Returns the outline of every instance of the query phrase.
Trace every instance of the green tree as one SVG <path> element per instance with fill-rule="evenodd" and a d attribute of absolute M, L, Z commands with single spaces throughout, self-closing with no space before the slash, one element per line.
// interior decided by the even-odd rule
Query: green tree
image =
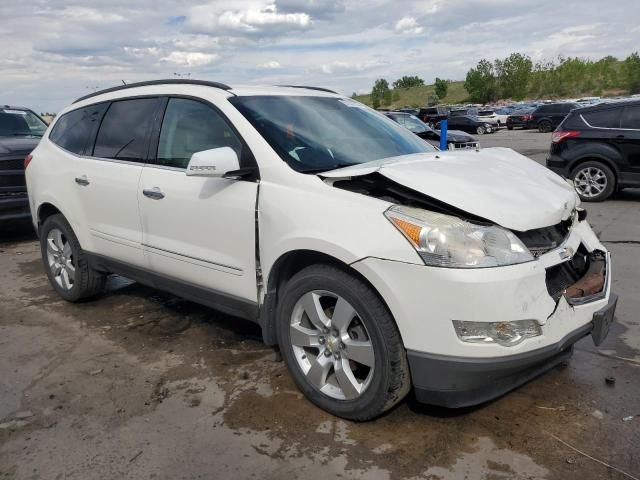
<path fill-rule="evenodd" d="M 499 85 L 500 91 L 501 98 L 512 98 L 518 100 L 523 99 L 526 95 L 533 65 L 529 57 L 518 53 L 512 53 L 510 56 L 502 60 L 495 60 L 495 70 Z"/>
<path fill-rule="evenodd" d="M 435 93 L 431 93 L 428 98 L 427 101 L 427 105 L 430 106 L 438 105 L 440 101 L 440 100 L 439 96 Z"/>
<path fill-rule="evenodd" d="M 393 85 L 394 89 L 398 89 L 401 88 L 405 89 L 413 87 L 420 86 L 424 85 L 424 80 L 416 76 L 404 76 L 394 82 Z"/>
<path fill-rule="evenodd" d="M 640 93 L 640 57 L 638 52 L 634 52 L 625 59 L 623 63 L 623 72 L 626 86 L 632 94 Z"/>
<path fill-rule="evenodd" d="M 436 77 L 434 85 L 435 93 L 439 98 L 445 98 L 447 94 L 448 88 L 448 82 L 445 80 Z"/>
<path fill-rule="evenodd" d="M 464 84 L 465 89 L 469 92 L 470 99 L 475 102 L 486 103 L 497 99 L 497 84 L 493 64 L 485 59 L 479 62 L 475 68 L 470 69 L 466 76 Z"/>
<path fill-rule="evenodd" d="M 387 105 L 391 103 L 391 92 L 387 80 L 381 78 L 376 80 L 373 87 L 371 95 L 372 103 L 374 108 L 378 108 L 382 104 Z"/>

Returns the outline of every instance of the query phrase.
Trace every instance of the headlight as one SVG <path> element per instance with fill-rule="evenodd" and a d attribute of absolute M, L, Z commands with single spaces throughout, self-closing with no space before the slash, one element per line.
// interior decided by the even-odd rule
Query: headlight
<path fill-rule="evenodd" d="M 534 320 L 524 320 L 505 322 L 488 322 L 460 321 L 454 320 L 453 325 L 457 335 L 462 342 L 487 344 L 490 343 L 496 343 L 503 346 L 514 346 L 520 343 L 526 339 L 538 336 L 542 334 L 541 326 Z"/>
<path fill-rule="evenodd" d="M 520 240 L 510 231 L 497 226 L 485 226 L 473 224 L 456 217 L 416 208 L 394 205 L 386 211 L 385 215 L 391 222 L 412 244 L 426 265 L 453 268 L 477 268 L 510 265 L 532 261 L 534 258 Z"/>

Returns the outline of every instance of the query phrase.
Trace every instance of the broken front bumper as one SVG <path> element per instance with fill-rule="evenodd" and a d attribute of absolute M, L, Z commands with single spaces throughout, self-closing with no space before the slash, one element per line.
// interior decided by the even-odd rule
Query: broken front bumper
<path fill-rule="evenodd" d="M 395 318 L 407 351 L 414 386 L 419 400 L 427 403 L 458 407 L 480 403 L 500 395 L 542 373 L 568 357 L 575 342 L 591 333 L 598 344 L 603 340 L 615 310 L 616 298 L 611 292 L 611 263 L 608 253 L 585 221 L 573 227 L 568 237 L 560 247 L 540 256 L 536 261 L 504 267 L 477 269 L 447 269 L 369 258 L 353 264 L 374 286 L 383 297 Z M 456 334 L 452 321 L 501 322 L 532 319 L 540 325 L 542 334 L 525 340 L 514 346 L 503 346 L 495 343 L 483 344 L 463 342 Z M 597 260 L 579 278 L 556 276 L 556 269 L 573 258 L 579 252 L 585 252 Z M 555 294 L 551 280 L 567 281 L 559 295 Z"/>

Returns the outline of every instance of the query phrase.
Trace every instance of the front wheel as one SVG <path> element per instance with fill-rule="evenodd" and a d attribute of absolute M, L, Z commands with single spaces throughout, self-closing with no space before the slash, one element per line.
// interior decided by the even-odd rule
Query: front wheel
<path fill-rule="evenodd" d="M 602 201 L 608 198 L 613 192 L 615 188 L 615 176 L 612 170 L 606 165 L 597 161 L 589 161 L 580 165 L 574 169 L 571 175 L 576 191 L 582 201 L 597 202 Z"/>
<path fill-rule="evenodd" d="M 62 214 L 56 214 L 46 219 L 40 231 L 41 252 L 47 276 L 51 285 L 62 298 L 72 303 L 97 294 L 103 289 L 106 277 L 105 275 L 92 269 L 89 265 L 86 255 L 82 249 L 76 236 L 68 222 Z"/>
<path fill-rule="evenodd" d="M 551 132 L 552 128 L 552 126 L 550 122 L 546 121 L 541 121 L 538 125 L 538 129 L 540 133 L 546 133 Z"/>
<path fill-rule="evenodd" d="M 314 265 L 301 270 L 285 285 L 278 309 L 278 338 L 283 357 L 291 374 L 299 389 L 317 406 L 337 416 L 359 421 L 369 420 L 381 414 L 403 399 L 410 389 L 410 378 L 407 360 L 400 336 L 391 314 L 376 293 L 359 278 L 341 269 L 326 265 Z"/>

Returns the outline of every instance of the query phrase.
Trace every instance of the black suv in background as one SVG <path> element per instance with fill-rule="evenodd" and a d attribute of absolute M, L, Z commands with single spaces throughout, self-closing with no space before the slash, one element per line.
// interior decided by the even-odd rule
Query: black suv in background
<path fill-rule="evenodd" d="M 550 132 L 559 125 L 572 110 L 582 107 L 580 104 L 571 102 L 567 102 L 563 103 L 553 103 L 540 105 L 531 113 L 531 117 L 529 120 L 529 127 L 537 127 L 540 132 Z"/>
<path fill-rule="evenodd" d="M 27 155 L 35 148 L 46 130 L 47 124 L 37 115 L 29 109 L 20 107 L 12 107 L 8 105 L 0 105 L 0 221 L 26 218 L 30 218 L 30 212 L 25 182 L 24 169 Z"/>
<path fill-rule="evenodd" d="M 547 166 L 557 173 L 572 180 L 581 199 L 587 201 L 602 201 L 609 197 L 615 190 L 628 187 L 640 187 L 640 100 L 603 104 L 572 111 L 553 134 L 550 153 L 547 159 Z"/>

